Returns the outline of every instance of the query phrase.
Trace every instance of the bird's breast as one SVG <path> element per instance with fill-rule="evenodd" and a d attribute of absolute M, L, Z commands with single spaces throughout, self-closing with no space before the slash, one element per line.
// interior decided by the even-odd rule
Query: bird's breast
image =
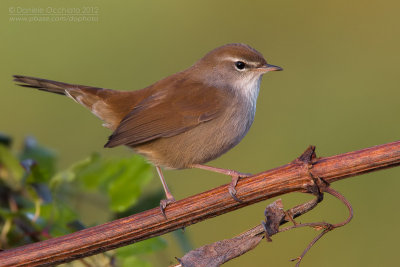
<path fill-rule="evenodd" d="M 237 93 L 225 95 L 229 98 L 228 104 L 219 115 L 211 120 L 200 123 L 195 127 L 188 130 L 177 135 L 166 138 L 161 138 L 137 147 L 135 150 L 144 155 L 157 165 L 176 169 L 187 168 L 194 164 L 202 164 L 212 160 L 220 156 L 232 148 L 240 142 L 249 130 L 254 120 L 258 90 L 257 86 L 250 92 Z M 257 91 L 255 95 L 253 91 Z"/>

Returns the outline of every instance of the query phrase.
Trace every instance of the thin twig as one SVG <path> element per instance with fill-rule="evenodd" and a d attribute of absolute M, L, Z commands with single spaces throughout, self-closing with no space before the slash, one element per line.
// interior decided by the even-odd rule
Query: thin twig
<path fill-rule="evenodd" d="M 344 221 L 340 223 L 335 224 L 331 225 L 335 228 L 341 227 L 347 224 L 352 220 L 353 216 L 353 209 L 351 205 L 345 197 L 331 187 L 326 187 L 328 188 L 325 188 L 324 192 L 326 192 L 337 198 L 343 202 L 346 206 L 348 208 L 349 214 L 348 218 Z"/>
<path fill-rule="evenodd" d="M 335 229 L 343 226 L 349 223 L 353 217 L 353 209 L 351 205 L 345 197 L 331 187 L 328 186 L 323 189 L 323 192 L 326 192 L 330 194 L 343 202 L 346 206 L 348 208 L 349 214 L 348 218 L 344 221 L 336 224 L 331 224 L 323 222 L 316 223 L 312 223 L 298 224 L 288 228 L 297 228 L 306 226 L 310 226 L 317 229 L 321 228 L 324 229 L 323 231 L 312 240 L 300 256 L 294 259 L 291 260 L 293 261 L 298 260 L 295 266 L 299 267 L 302 260 L 306 254 L 319 239 L 329 232 Z"/>
<path fill-rule="evenodd" d="M 292 221 L 295 227 L 289 227 L 284 230 L 288 230 L 300 227 L 313 225 L 315 227 L 328 229 L 332 228 L 332 224 L 322 223 L 316 223 L 299 225 L 293 220 L 293 215 L 300 216 L 312 210 L 321 201 L 323 194 L 322 190 L 326 190 L 326 185 L 319 189 L 313 187 L 312 192 L 316 193 L 316 198 L 285 211 L 281 199 L 279 199 L 267 206 L 264 213 L 265 219 L 262 223 L 241 234 L 229 239 L 226 239 L 208 244 L 188 252 L 181 258 L 176 258 L 180 265 L 174 265 L 174 267 L 181 265 L 185 266 L 208 267 L 217 267 L 254 249 L 264 237 L 268 242 L 272 241 L 271 236 L 281 232 L 280 225 Z M 293 260 L 298 260 L 298 264 L 310 248 L 311 248 L 324 233 L 314 239 L 300 257 Z M 310 157 L 310 161 L 302 161 L 308 164 L 313 159 Z M 317 182 L 317 178 L 313 177 L 313 180 Z M 326 184 L 321 181 L 321 186 Z"/>

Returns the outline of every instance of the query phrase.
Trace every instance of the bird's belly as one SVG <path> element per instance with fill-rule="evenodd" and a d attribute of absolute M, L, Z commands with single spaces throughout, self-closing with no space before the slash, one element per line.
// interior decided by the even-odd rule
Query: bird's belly
<path fill-rule="evenodd" d="M 143 155 L 156 165 L 176 169 L 188 168 L 193 164 L 201 164 L 212 160 L 220 156 L 239 143 L 249 129 L 253 121 L 254 115 L 249 113 L 247 116 L 236 116 L 233 114 L 226 116 L 207 122 L 201 124 L 183 133 L 167 138 L 160 138 L 133 148 L 135 151 Z"/>

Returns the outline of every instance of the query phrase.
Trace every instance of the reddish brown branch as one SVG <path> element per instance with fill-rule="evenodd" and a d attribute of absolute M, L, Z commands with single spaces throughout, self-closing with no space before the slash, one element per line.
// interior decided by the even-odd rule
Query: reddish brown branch
<path fill-rule="evenodd" d="M 338 192 L 321 181 L 321 186 L 316 198 L 285 211 L 281 199 L 279 199 L 267 206 L 265 210 L 265 221 L 245 232 L 233 238 L 221 240 L 198 248 L 187 253 L 181 258 L 177 258 L 179 264 L 174 266 L 193 266 L 200 267 L 219 266 L 234 258 L 238 257 L 249 251 L 254 249 L 259 243 L 265 237 L 268 242 L 272 241 L 271 236 L 282 232 L 302 227 L 312 227 L 318 230 L 323 229 L 323 232 L 313 239 L 300 256 L 291 261 L 297 261 L 296 266 L 298 267 L 301 261 L 314 244 L 327 233 L 350 222 L 353 215 L 353 211 L 349 202 Z M 333 224 L 323 222 L 298 224 L 294 221 L 293 216 L 300 216 L 312 210 L 322 200 L 323 192 L 327 192 L 342 201 L 347 207 L 349 211 L 349 216 L 344 222 Z M 293 226 L 282 228 L 280 226 L 290 221 L 293 222 Z M 305 162 L 299 157 L 300 160 L 306 163 L 312 163 L 306 159 Z M 302 156 L 309 151 L 308 149 Z"/>
<path fill-rule="evenodd" d="M 164 234 L 172 231 L 233 210 L 267 199 L 290 192 L 305 192 L 314 187 L 314 183 L 309 174 L 309 168 L 306 164 L 302 164 L 300 159 L 286 165 L 246 178 L 239 180 L 237 187 L 237 195 L 243 202 L 239 203 L 232 199 L 228 191 L 228 185 L 221 186 L 203 193 L 183 199 L 169 205 L 166 210 L 167 220 L 160 212 L 158 207 L 144 212 L 60 237 L 0 252 L 0 266 L 22 266 L 53 265 L 84 257 Z M 312 174 L 329 183 L 348 177 L 357 175 L 372 171 L 396 166 L 400 164 L 400 141 L 330 157 L 313 160 Z"/>

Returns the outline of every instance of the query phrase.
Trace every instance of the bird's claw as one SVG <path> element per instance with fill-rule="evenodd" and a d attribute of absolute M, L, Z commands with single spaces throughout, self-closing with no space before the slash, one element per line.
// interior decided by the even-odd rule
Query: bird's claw
<path fill-rule="evenodd" d="M 166 215 L 165 210 L 167 206 L 171 203 L 175 202 L 175 199 L 172 197 L 169 198 L 160 200 L 160 208 L 161 212 L 165 218 L 167 218 Z"/>
<path fill-rule="evenodd" d="M 238 198 L 237 198 L 236 194 L 237 192 L 235 188 L 235 186 L 234 188 L 231 184 L 228 189 L 229 193 L 234 200 L 238 202 L 242 202 L 242 200 L 241 200 Z"/>
<path fill-rule="evenodd" d="M 234 200 L 241 203 L 243 201 L 239 199 L 236 195 L 237 192 L 235 188 L 237 184 L 239 179 L 242 178 L 247 177 L 252 175 L 247 173 L 242 173 L 234 171 L 231 175 L 232 179 L 228 189 L 229 193 Z"/>

